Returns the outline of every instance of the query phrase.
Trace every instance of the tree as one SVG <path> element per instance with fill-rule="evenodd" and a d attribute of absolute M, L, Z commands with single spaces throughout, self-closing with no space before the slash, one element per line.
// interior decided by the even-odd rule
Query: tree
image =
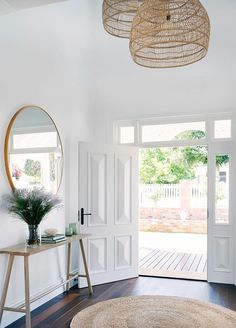
<path fill-rule="evenodd" d="M 178 134 L 175 138 L 175 139 L 180 140 L 189 140 L 200 139 L 204 139 L 205 137 L 205 132 L 204 132 L 200 130 L 187 130 L 185 131 L 184 131 Z"/>
<path fill-rule="evenodd" d="M 195 146 L 193 147 L 186 147 L 182 150 L 184 157 L 188 164 L 192 167 L 199 165 L 206 165 L 208 161 L 208 150 L 206 146 Z M 176 136 L 176 139 L 181 140 L 192 140 L 201 139 L 205 138 L 205 134 L 203 131 L 199 130 L 189 130 L 181 133 Z M 229 163 L 229 156 L 227 155 L 220 155 L 216 156 L 216 165 L 218 168 L 225 164 Z"/>
<path fill-rule="evenodd" d="M 197 166 L 206 165 L 208 161 L 208 150 L 206 146 L 194 146 L 190 147 L 159 148 L 141 149 L 141 156 L 140 179 L 142 183 L 149 184 L 160 184 L 179 183 L 180 180 L 187 179 L 193 179 L 195 176 L 195 169 Z M 176 140 L 191 140 L 202 139 L 205 137 L 205 133 L 200 130 L 189 130 L 181 133 L 176 136 Z M 218 155 L 216 158 L 216 164 L 218 168 L 229 162 L 229 155 Z"/>
<path fill-rule="evenodd" d="M 194 177 L 194 171 L 188 166 L 186 161 L 185 161 L 181 152 L 178 148 L 150 148 L 146 149 L 141 149 L 141 160 L 140 175 L 140 179 L 142 183 L 151 184 L 159 184 L 177 183 L 181 180 L 186 179 L 190 179 Z"/>

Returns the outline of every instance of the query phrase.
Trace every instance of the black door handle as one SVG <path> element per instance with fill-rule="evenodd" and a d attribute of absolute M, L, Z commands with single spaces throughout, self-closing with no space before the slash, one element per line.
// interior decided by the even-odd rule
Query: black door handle
<path fill-rule="evenodd" d="M 80 213 L 80 219 L 81 225 L 84 225 L 84 216 L 90 216 L 93 214 L 89 213 L 84 213 L 84 208 L 81 208 Z"/>

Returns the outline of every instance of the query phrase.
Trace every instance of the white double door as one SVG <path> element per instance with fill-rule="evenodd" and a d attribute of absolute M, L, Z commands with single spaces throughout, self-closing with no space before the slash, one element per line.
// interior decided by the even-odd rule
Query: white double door
<path fill-rule="evenodd" d="M 79 145 L 79 208 L 81 216 L 81 208 L 83 208 L 85 214 L 92 214 L 84 216 L 84 222 L 80 222 L 80 232 L 91 234 L 85 243 L 85 247 L 92 284 L 99 284 L 138 276 L 138 148 L 107 145 L 99 145 L 81 142 Z M 80 286 L 87 285 L 83 278 L 80 280 Z"/>
<path fill-rule="evenodd" d="M 85 216 L 83 226 L 80 221 L 80 232 L 92 234 L 85 243 L 85 247 L 91 278 L 94 285 L 138 276 L 138 149 L 124 146 L 100 145 L 85 143 L 79 143 L 79 209 L 84 208 L 85 214 L 90 212 L 92 216 Z M 235 283 L 235 227 L 236 189 L 234 143 L 225 142 L 209 145 L 208 166 L 208 282 Z M 219 157 L 226 156 L 224 168 L 224 175 L 220 177 L 219 172 Z M 79 285 L 83 286 L 87 284 L 82 278 Z"/>

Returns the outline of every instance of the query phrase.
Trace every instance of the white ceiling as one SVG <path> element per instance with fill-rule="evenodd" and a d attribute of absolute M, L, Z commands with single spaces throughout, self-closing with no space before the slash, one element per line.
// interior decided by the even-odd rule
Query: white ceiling
<path fill-rule="evenodd" d="M 68 1 L 66 0 L 0 0 L 0 15 L 8 14 L 18 10 L 20 10 L 35 7 L 50 4 L 64 1 Z"/>
<path fill-rule="evenodd" d="M 94 43 L 94 67 L 97 84 L 96 91 L 96 106 L 98 112 L 105 111 L 111 116 L 118 118 L 155 115 L 169 115 L 213 112 L 236 111 L 236 18 L 236 0 L 201 0 L 208 12 L 211 22 L 211 35 L 209 51 L 206 58 L 194 64 L 182 68 L 166 69 L 154 69 L 146 68 L 136 65 L 131 59 L 128 40 L 114 37 L 105 32 L 102 25 L 101 16 L 102 0 L 92 0 L 94 4 Z"/>
<path fill-rule="evenodd" d="M 211 35 L 209 51 L 206 58 L 192 65 L 180 68 L 170 69 L 152 69 L 144 68 L 133 63 L 129 51 L 129 40 L 113 37 L 104 31 L 102 24 L 102 0 L 65 0 L 63 7 L 67 8 L 68 14 L 61 9 L 62 16 L 58 16 L 56 5 L 42 7 L 40 10 L 26 11 L 17 14 L 18 18 L 18 25 L 15 24 L 16 17 L 5 16 L 1 21 L 8 26 L 9 33 L 16 33 L 16 26 L 22 25 L 25 17 L 26 30 L 19 30 L 19 36 L 12 40 L 17 52 L 22 51 L 26 52 L 24 47 L 17 48 L 18 41 L 26 39 L 29 33 L 32 34 L 32 40 L 26 44 L 33 49 L 38 45 L 38 39 L 42 40 L 39 51 L 43 53 L 48 49 L 48 45 L 56 41 L 73 59 L 71 63 L 76 71 L 85 70 L 88 76 L 92 76 L 92 82 L 78 76 L 80 83 L 89 88 L 90 98 L 94 98 L 94 107 L 101 118 L 104 113 L 117 119 L 159 115 L 163 116 L 170 115 L 236 111 L 236 36 L 236 0 L 201 0 L 208 12 L 211 22 Z M 47 3 L 60 2 L 60 0 L 12 0 L 0 1 L 0 13 L 2 4 L 9 4 L 14 10 Z M 82 67 L 77 60 L 78 54 L 74 50 L 74 44 L 78 45 L 78 51 L 87 53 Z M 52 21 L 46 31 L 48 44 L 46 44 L 41 22 L 45 21 L 44 17 Z M 9 48 L 9 37 L 5 36 L 6 32 L 2 29 L 2 37 L 6 39 L 5 49 Z M 64 24 L 60 30 L 54 23 L 55 18 Z M 83 23 L 87 28 L 79 29 L 72 24 Z M 48 50 L 47 59 L 56 55 Z M 68 62 L 63 62 L 60 66 L 66 70 Z M 89 8 L 85 15 L 81 10 L 85 6 Z M 41 59 L 38 55 L 37 60 L 40 65 Z M 75 73 L 68 72 L 68 76 Z M 74 86 L 79 90 L 79 85 Z M 34 37 L 38 32 L 38 38 Z"/>

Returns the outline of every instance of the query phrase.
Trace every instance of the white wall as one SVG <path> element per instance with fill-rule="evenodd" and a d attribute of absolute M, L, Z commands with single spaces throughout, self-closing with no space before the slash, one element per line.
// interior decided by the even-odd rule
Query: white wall
<path fill-rule="evenodd" d="M 97 122 L 96 139 L 102 142 L 110 141 L 105 134 L 109 132 L 112 120 L 142 117 L 163 116 L 199 113 L 225 112 L 236 111 L 236 98 L 235 94 L 236 76 L 236 67 L 235 63 L 236 53 L 236 39 L 232 35 L 236 29 L 236 21 L 234 17 L 236 10 L 236 0 L 217 0 L 213 1 L 201 0 L 207 10 L 210 17 L 212 29 L 209 51 L 207 57 L 201 61 L 192 65 L 180 68 L 170 69 L 151 69 L 138 66 L 132 61 L 129 51 L 128 40 L 114 37 L 104 31 L 101 21 L 101 10 L 102 0 L 97 0 L 95 11 L 95 51 L 94 56 L 96 60 L 95 74 L 97 83 L 96 90 L 96 102 Z"/>
<path fill-rule="evenodd" d="M 62 185 L 59 193 L 63 200 L 64 208 L 51 213 L 44 223 L 42 229 L 46 227 L 56 227 L 63 232 L 66 222 L 77 220 L 77 155 L 78 140 L 93 140 L 93 118 L 92 114 L 93 100 L 91 96 L 93 85 L 92 67 L 90 58 L 92 41 L 91 6 L 94 1 L 82 0 L 71 0 L 61 3 L 23 11 L 6 16 L 2 16 L 0 20 L 0 141 L 1 152 L 0 169 L 0 195 L 10 192 L 5 172 L 3 156 L 3 145 L 7 125 L 14 112 L 23 106 L 29 104 L 34 104 L 46 109 L 55 121 L 61 134 L 64 145 L 65 155 L 65 172 Z M 44 289 L 53 284 L 64 274 L 65 269 L 64 246 L 54 251 L 33 256 L 30 260 L 31 289 L 33 294 Z M 26 241 L 26 226 L 0 209 L 0 248 Z M 18 258 L 15 263 L 11 286 L 7 300 L 9 306 L 23 300 L 23 274 L 22 259 Z M 0 293 L 3 286 L 7 257 L 0 255 Z M 2 328 L 20 316 L 5 312 Z"/>
<path fill-rule="evenodd" d="M 13 113 L 23 105 L 34 104 L 46 109 L 56 122 L 64 142 L 65 152 L 65 173 L 60 192 L 65 205 L 63 209 L 52 213 L 43 226 L 55 226 L 64 231 L 65 221 L 74 221 L 77 216 L 77 140 L 93 140 L 93 136 L 100 142 L 111 142 L 112 121 L 118 119 L 213 112 L 235 111 L 236 58 L 236 39 L 232 35 L 236 28 L 236 21 L 233 16 L 236 11 L 236 4 L 234 0 L 218 0 L 212 1 L 202 0 L 211 18 L 212 32 L 210 47 L 207 58 L 193 65 L 176 69 L 155 70 L 143 68 L 133 63 L 128 50 L 128 41 L 110 36 L 103 30 L 101 18 L 102 0 L 70 0 L 57 4 L 26 10 L 0 18 L 0 140 L 1 144 L 0 179 L 0 195 L 10 191 L 5 172 L 3 157 L 3 144 L 6 127 Z M 64 272 L 64 255 L 63 250 L 32 257 L 31 282 L 33 292 L 46 288 L 48 284 L 55 283 L 56 279 Z M 25 241 L 25 226 L 2 211 L 0 211 L 0 248 Z M 10 305 L 23 299 L 23 282 L 19 280 L 22 274 L 21 259 L 16 260 L 13 279 L 15 283 L 15 289 L 11 288 L 8 299 Z M 6 257 L 0 255 L 0 290 L 3 285 L 3 277 L 5 273 Z M 19 316 L 12 314 L 4 315 L 4 326 L 14 320 Z M 36 274 L 40 269 L 41 275 Z"/>

